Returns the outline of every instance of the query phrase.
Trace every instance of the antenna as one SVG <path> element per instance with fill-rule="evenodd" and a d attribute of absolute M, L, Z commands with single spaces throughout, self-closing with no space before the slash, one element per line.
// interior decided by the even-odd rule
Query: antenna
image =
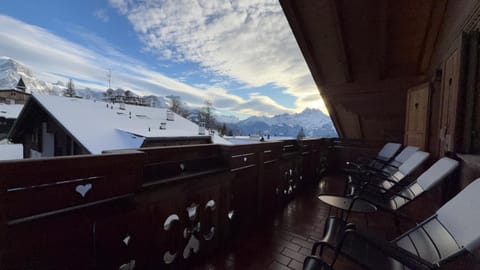
<path fill-rule="evenodd" d="M 109 85 L 109 89 L 111 89 L 111 80 L 112 76 L 111 73 L 111 69 L 108 69 L 108 73 L 107 76 Z"/>

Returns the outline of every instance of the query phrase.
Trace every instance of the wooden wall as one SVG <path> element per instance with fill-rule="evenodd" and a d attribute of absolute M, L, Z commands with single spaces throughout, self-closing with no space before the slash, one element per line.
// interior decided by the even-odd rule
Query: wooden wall
<path fill-rule="evenodd" d="M 429 82 L 431 86 L 431 99 L 425 149 L 431 152 L 437 157 L 452 151 L 462 151 L 466 132 L 463 124 L 465 115 L 465 68 L 467 56 L 464 34 L 478 28 L 480 13 L 480 1 L 476 0 L 449 1 L 445 0 L 409 0 L 405 1 L 383 0 L 352 1 L 344 0 L 281 0 L 282 7 L 322 96 L 329 110 L 341 138 L 404 142 L 408 89 Z M 472 107 L 469 113 L 474 114 L 476 107 Z"/>

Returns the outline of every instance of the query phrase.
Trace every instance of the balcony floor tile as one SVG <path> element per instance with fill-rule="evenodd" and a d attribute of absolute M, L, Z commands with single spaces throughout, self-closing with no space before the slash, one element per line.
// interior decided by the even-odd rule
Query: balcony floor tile
<path fill-rule="evenodd" d="M 192 269 L 229 269 L 301 269 L 304 259 L 310 252 L 311 247 L 315 240 L 320 238 L 323 233 L 323 227 L 325 219 L 328 215 L 329 207 L 318 200 L 317 195 L 323 192 L 336 193 L 342 193 L 344 186 L 344 176 L 340 175 L 325 176 L 319 184 L 308 187 L 300 193 L 273 218 L 265 221 L 254 229 L 247 235 L 239 237 L 224 250 L 200 263 Z M 370 228 L 383 237 L 391 239 L 395 236 L 391 229 L 394 224 L 392 218 L 381 214 L 370 215 L 367 223 L 366 216 L 357 214 L 351 217 L 351 221 L 365 229 Z M 346 269 L 359 269 L 361 268 L 344 258 L 340 258 L 335 265 L 335 269 L 339 270 Z M 328 259 L 331 254 L 326 254 Z"/>

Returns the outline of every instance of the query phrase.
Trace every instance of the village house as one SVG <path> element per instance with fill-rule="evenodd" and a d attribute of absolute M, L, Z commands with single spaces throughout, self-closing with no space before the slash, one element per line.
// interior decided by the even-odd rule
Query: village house
<path fill-rule="evenodd" d="M 25 104 L 30 96 L 30 94 L 26 92 L 26 86 L 23 80 L 21 77 L 16 85 L 6 86 L 2 86 L 2 89 L 0 89 L 0 103 L 17 104 Z"/>
<path fill-rule="evenodd" d="M 0 142 L 6 138 L 8 134 L 16 119 L 20 113 L 24 105 L 20 104 L 6 104 L 0 103 Z"/>
<path fill-rule="evenodd" d="M 226 144 L 231 144 L 217 135 L 206 135 L 202 129 L 194 123 L 164 108 L 156 108 L 131 105 L 123 103 L 112 103 L 74 98 L 33 94 L 10 131 L 9 140 L 14 143 L 20 143 L 24 145 L 24 158 L 33 158 L 85 154 L 99 154 L 105 151 L 145 147 L 196 144 L 209 144 L 213 143 Z"/>

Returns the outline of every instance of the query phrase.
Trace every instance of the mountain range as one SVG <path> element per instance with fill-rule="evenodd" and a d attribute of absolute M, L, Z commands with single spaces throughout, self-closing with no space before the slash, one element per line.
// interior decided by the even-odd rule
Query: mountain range
<path fill-rule="evenodd" d="M 336 132 L 330 117 L 319 110 L 308 108 L 300 113 L 290 114 L 280 114 L 272 117 L 260 116 L 253 116 L 241 121 L 227 124 L 227 127 L 233 131 L 237 135 L 266 135 L 286 137 L 296 137 L 302 128 L 307 137 L 334 137 L 338 136 Z"/>
<path fill-rule="evenodd" d="M 216 115 L 217 122 L 225 123 L 228 129 L 232 131 L 234 135 L 265 135 L 289 137 L 296 137 L 302 128 L 307 137 L 333 137 L 338 136 L 336 132 L 330 117 L 319 110 L 307 108 L 302 113 L 288 114 L 282 114 L 271 117 L 261 116 L 252 116 L 244 120 L 240 120 L 234 116 Z M 28 67 L 9 57 L 0 57 L 0 89 L 14 89 L 21 77 L 25 83 L 27 88 L 27 92 L 39 93 L 53 95 L 62 95 L 66 87 L 66 83 L 59 81 L 55 83 L 51 83 L 40 80 L 34 77 L 33 73 Z M 102 100 L 107 95 L 111 94 L 123 96 L 127 95 L 136 97 L 156 107 L 167 107 L 167 102 L 164 97 L 154 95 L 146 96 L 139 96 L 130 91 L 120 88 L 108 92 L 95 90 L 88 88 L 80 89 L 76 88 L 76 95 L 83 98 L 88 99 Z"/>

